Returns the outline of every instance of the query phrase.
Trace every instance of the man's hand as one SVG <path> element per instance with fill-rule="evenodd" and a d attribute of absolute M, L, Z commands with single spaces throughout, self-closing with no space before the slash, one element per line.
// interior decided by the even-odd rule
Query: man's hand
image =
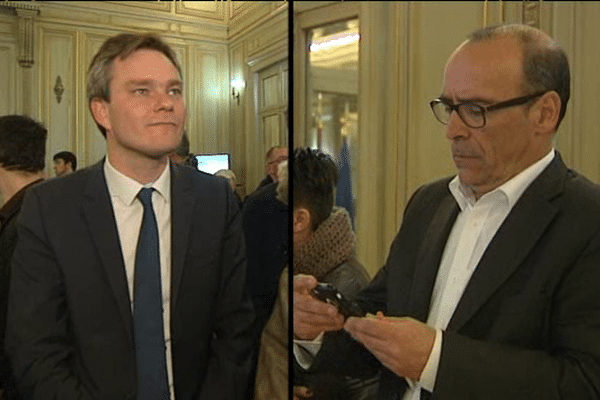
<path fill-rule="evenodd" d="M 293 312 L 294 330 L 294 335 L 298 338 L 304 340 L 312 340 L 324 331 L 342 330 L 344 323 L 344 318 L 338 311 L 336 307 L 316 299 L 309 292 L 317 285 L 317 281 L 313 276 L 303 275 L 296 275 L 294 278 L 294 290 L 293 294 L 294 306 Z"/>
<path fill-rule="evenodd" d="M 409 318 L 384 317 L 380 311 L 376 317 L 370 316 L 363 318 L 350 317 L 343 328 L 350 333 L 354 339 L 362 343 L 380 362 L 397 375 L 418 381 L 426 364 L 433 347 L 435 336 L 434 329 L 416 320 Z"/>
<path fill-rule="evenodd" d="M 306 387 L 300 386 L 294 386 L 293 389 L 293 400 L 304 400 L 312 398 L 313 394 L 311 390 Z"/>

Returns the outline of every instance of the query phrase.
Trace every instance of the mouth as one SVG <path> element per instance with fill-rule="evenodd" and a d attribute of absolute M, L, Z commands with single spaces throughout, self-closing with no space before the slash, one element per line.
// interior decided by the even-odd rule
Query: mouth
<path fill-rule="evenodd" d="M 479 158 L 479 154 L 464 146 L 453 145 L 451 148 L 451 153 L 453 158 L 456 159 L 466 159 Z"/>
<path fill-rule="evenodd" d="M 166 121 L 168 122 L 154 122 L 147 125 L 148 126 L 164 126 L 166 125 L 171 126 L 175 126 L 177 125 L 173 122 Z"/>

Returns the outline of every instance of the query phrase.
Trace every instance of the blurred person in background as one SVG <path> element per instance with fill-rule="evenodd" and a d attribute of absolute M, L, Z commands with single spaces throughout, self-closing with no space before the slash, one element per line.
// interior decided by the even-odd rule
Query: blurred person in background
<path fill-rule="evenodd" d="M 53 161 L 54 165 L 53 168 L 57 177 L 69 174 L 75 171 L 77 167 L 77 161 L 76 156 L 72 152 L 66 151 L 61 151 L 53 156 Z"/>
<path fill-rule="evenodd" d="M 45 149 L 48 130 L 36 121 L 28 117 L 19 115 L 0 116 L 0 190 L 4 203 L 0 211 L 0 343 L 4 343 L 9 282 L 11 274 L 11 259 L 17 243 L 17 221 L 26 191 L 43 180 L 43 172 L 45 165 Z M 16 390 L 14 379 L 3 344 L 0 348 L 0 394 L 0 399 L 15 400 L 20 398 Z"/>

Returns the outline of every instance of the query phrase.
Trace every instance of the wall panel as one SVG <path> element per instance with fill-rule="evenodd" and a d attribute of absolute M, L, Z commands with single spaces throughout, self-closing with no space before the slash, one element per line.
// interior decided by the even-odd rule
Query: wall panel
<path fill-rule="evenodd" d="M 0 115 L 12 114 L 17 113 L 17 92 L 16 87 L 18 80 L 17 81 L 18 66 L 16 56 L 16 45 L 11 38 L 0 34 L 0 95 Z"/>
<path fill-rule="evenodd" d="M 52 157 L 55 153 L 65 150 L 73 151 L 75 144 L 75 134 L 76 130 L 75 119 L 76 105 L 74 101 L 77 89 L 77 80 L 75 69 L 76 51 L 75 53 L 76 39 L 75 32 L 66 30 L 54 29 L 48 29 L 42 27 L 41 32 L 40 49 L 42 49 L 40 60 L 40 69 L 41 73 L 39 90 L 40 98 L 41 119 L 45 122 L 49 132 L 47 143 L 46 168 L 49 175 L 52 170 Z M 63 91 L 60 101 L 54 91 L 59 77 Z"/>
<path fill-rule="evenodd" d="M 482 20 L 482 7 L 480 2 L 410 2 L 407 7 L 410 24 L 408 42 L 409 59 L 403 65 L 407 69 L 409 108 L 406 117 L 408 121 L 406 158 L 408 167 L 407 172 L 407 189 L 403 196 L 406 201 L 417 187 L 433 179 L 456 173 L 450 156 L 448 139 L 446 139 L 444 126 L 435 119 L 429 106 L 429 101 L 439 96 L 442 90 L 444 65 L 452 52 L 464 39 L 467 33 L 480 27 Z"/>
<path fill-rule="evenodd" d="M 85 94 L 86 81 L 85 74 L 79 74 L 81 81 L 80 88 L 83 92 L 81 98 L 84 100 L 79 102 L 79 113 L 83 115 L 84 127 L 79 134 L 82 142 L 84 151 L 83 156 L 83 162 L 79 163 L 82 167 L 91 165 L 102 159 L 106 154 L 106 141 L 100 132 L 93 119 L 89 110 L 87 98 Z M 93 57 L 97 52 L 105 40 L 109 38 L 112 34 L 101 34 L 93 33 L 88 35 L 84 35 L 84 52 L 80 57 L 81 64 L 85 66 L 86 71 Z M 81 152 L 77 156 L 81 157 Z"/>

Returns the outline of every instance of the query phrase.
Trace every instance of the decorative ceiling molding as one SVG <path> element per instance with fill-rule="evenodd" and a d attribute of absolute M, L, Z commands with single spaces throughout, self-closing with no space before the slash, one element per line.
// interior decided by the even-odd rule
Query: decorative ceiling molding
<path fill-rule="evenodd" d="M 16 11 L 17 9 L 22 10 L 28 10 L 35 11 L 39 12 L 40 8 L 39 5 L 34 2 L 11 1 L 0 1 L 0 8 L 7 8 L 12 9 Z"/>
<path fill-rule="evenodd" d="M 274 19 L 279 15 L 285 14 L 286 21 L 288 15 L 284 13 L 290 8 L 288 2 L 284 1 L 279 1 L 275 2 L 234 2 L 237 3 L 246 3 L 248 4 L 234 7 L 232 4 L 230 7 L 230 17 L 228 29 L 228 37 L 230 41 L 234 41 L 245 34 L 253 30 Z"/>

